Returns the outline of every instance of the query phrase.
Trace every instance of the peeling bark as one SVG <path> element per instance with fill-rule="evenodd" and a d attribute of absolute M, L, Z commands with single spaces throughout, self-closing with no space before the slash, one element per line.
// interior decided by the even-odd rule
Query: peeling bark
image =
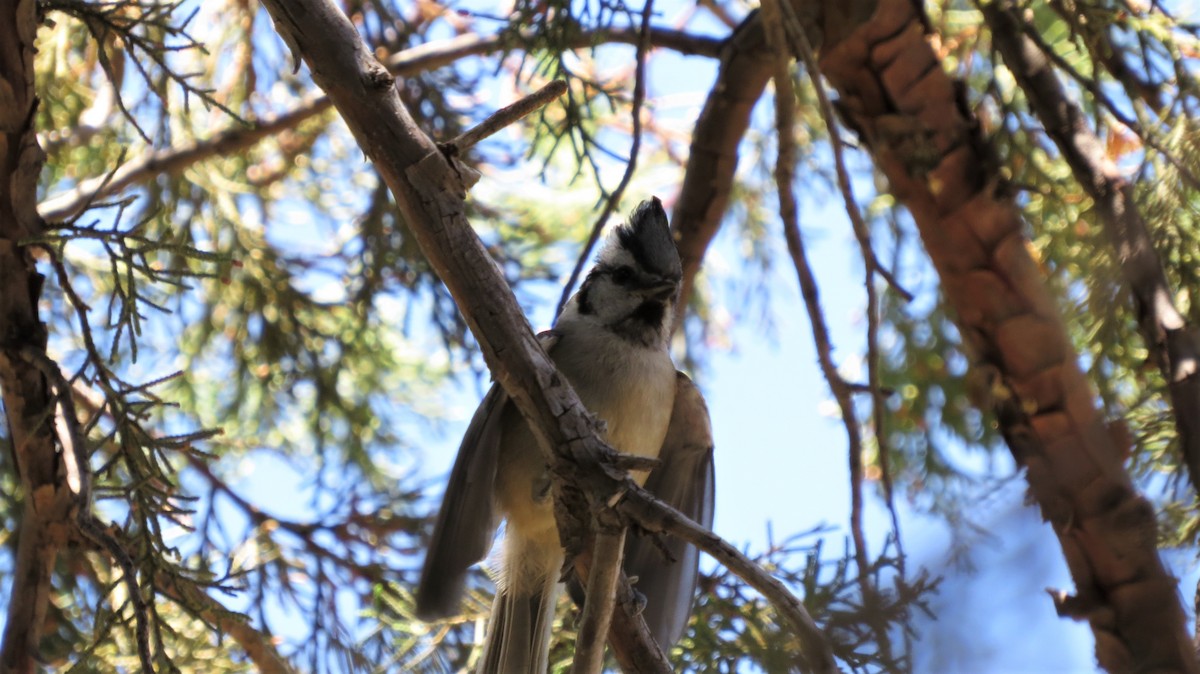
<path fill-rule="evenodd" d="M 820 68 L 838 90 L 846 121 L 856 129 L 890 183 L 893 194 L 910 210 L 941 281 L 941 286 L 978 371 L 994 379 L 992 410 L 1016 460 L 1025 470 L 1032 493 L 1059 538 L 1078 593 L 1055 598 L 1060 614 L 1090 622 L 1100 665 L 1111 671 L 1200 671 L 1184 628 L 1184 616 L 1175 580 L 1167 573 L 1156 551 L 1156 526 L 1152 506 L 1136 492 L 1122 465 L 1121 454 L 1097 409 L 1094 392 L 1080 369 L 1057 306 L 1027 250 L 1020 213 L 999 178 L 994 160 L 958 90 L 926 40 L 927 29 L 919 6 L 908 0 L 883 0 L 869 13 L 870 3 L 828 2 Z"/>
<path fill-rule="evenodd" d="M 1114 249 L 1114 255 L 1134 299 L 1139 328 L 1153 359 L 1166 381 L 1184 460 L 1194 489 L 1200 495 L 1200 337 L 1174 305 L 1174 293 L 1169 284 L 1146 223 L 1134 199 L 1133 186 L 1105 156 L 1102 143 L 1090 127 L 1083 110 L 1069 100 L 1045 55 L 1024 35 L 1019 18 L 1010 7 L 995 3 L 984 7 L 983 13 L 993 32 L 993 41 L 1024 91 L 1033 110 L 1071 168 L 1080 186 L 1091 196 L 1104 229 Z"/>
<path fill-rule="evenodd" d="M 73 530 L 72 508 L 74 499 L 56 449 L 54 429 L 54 403 L 46 377 L 21 352 L 45 353 L 47 332 L 37 313 L 43 278 L 37 271 L 32 255 L 21 242 L 41 235 L 42 225 L 36 210 L 36 186 L 44 157 L 33 129 L 35 105 L 33 60 L 37 18 L 35 0 L 0 0 L 0 382 L 14 466 L 18 473 L 24 505 L 4 635 L 0 648 L 0 674 L 36 672 L 40 638 L 45 618 L 53 568 L 58 552 Z"/>

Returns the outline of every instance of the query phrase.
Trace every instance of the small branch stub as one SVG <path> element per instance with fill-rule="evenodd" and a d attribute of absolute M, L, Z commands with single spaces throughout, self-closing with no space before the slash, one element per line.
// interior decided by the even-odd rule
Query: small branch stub
<path fill-rule="evenodd" d="M 554 80 L 534 93 L 498 110 L 478 125 L 447 142 L 439 144 L 442 150 L 451 156 L 462 153 L 485 139 L 546 105 L 566 92 L 567 84 L 562 80 Z"/>

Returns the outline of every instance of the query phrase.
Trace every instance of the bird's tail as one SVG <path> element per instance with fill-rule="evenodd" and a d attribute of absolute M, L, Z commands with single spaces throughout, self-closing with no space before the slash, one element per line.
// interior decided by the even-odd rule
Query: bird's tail
<path fill-rule="evenodd" d="M 561 548 L 553 546 L 532 545 L 510 535 L 506 540 L 503 572 L 498 582 L 496 597 L 491 613 L 482 656 L 477 667 L 477 674 L 545 674 L 549 667 L 549 654 L 558 588 L 558 579 L 563 559 Z"/>

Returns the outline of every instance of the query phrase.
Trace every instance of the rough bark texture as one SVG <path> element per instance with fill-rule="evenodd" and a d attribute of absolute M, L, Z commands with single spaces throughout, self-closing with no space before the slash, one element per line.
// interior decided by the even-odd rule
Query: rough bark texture
<path fill-rule="evenodd" d="M 1078 591 L 1075 597 L 1058 597 L 1059 612 L 1091 623 L 1100 665 L 1111 671 L 1199 671 L 1184 626 L 1184 616 L 1175 580 L 1166 572 L 1157 554 L 1154 512 L 1150 504 L 1136 493 L 1121 463 L 1121 452 L 1097 411 L 1094 392 L 1079 367 L 1058 309 L 1027 249 L 1020 213 L 997 179 L 996 167 L 969 111 L 926 40 L 926 28 L 919 6 L 908 0 L 884 0 L 878 4 L 826 1 L 825 43 L 821 55 L 821 69 L 837 89 L 846 121 L 856 129 L 890 182 L 893 194 L 910 210 L 941 280 L 941 286 L 977 368 L 995 379 L 992 407 L 1015 459 L 1025 468 L 1032 493 L 1058 536 Z"/>
<path fill-rule="evenodd" d="M 72 530 L 73 494 L 67 486 L 54 441 L 54 404 L 44 374 L 21 353 L 44 353 L 47 333 L 36 312 L 43 280 L 30 253 L 20 242 L 40 235 L 42 228 L 36 209 L 36 188 L 43 157 L 32 126 L 36 100 L 33 87 L 33 44 L 37 27 L 36 0 L 0 0 L 0 382 L 14 468 L 19 475 L 24 506 L 3 642 L 0 646 L 0 673 L 36 671 L 39 640 L 46 613 L 52 571 L 58 551 Z"/>
<path fill-rule="evenodd" d="M 1092 199 L 1125 280 L 1133 296 L 1140 329 L 1149 351 L 1167 383 L 1183 455 L 1194 490 L 1200 493 L 1200 339 L 1174 304 L 1174 297 L 1147 226 L 1136 203 L 1132 185 L 1106 157 L 1102 142 L 1092 130 L 1083 110 L 1069 100 L 1045 55 L 1024 34 L 1020 18 L 1008 3 L 994 3 L 985 7 L 983 12 L 992 30 L 993 41 L 1022 88 L 1033 110 L 1071 168 L 1076 180 Z"/>

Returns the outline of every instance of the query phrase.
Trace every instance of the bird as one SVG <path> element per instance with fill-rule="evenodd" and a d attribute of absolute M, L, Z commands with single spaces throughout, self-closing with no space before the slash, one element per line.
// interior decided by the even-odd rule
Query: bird
<path fill-rule="evenodd" d="M 658 459 L 660 463 L 648 474 L 636 471 L 631 476 L 654 494 L 710 529 L 714 502 L 713 445 L 709 414 L 702 394 L 687 376 L 677 371 L 668 352 L 672 323 L 682 276 L 680 258 L 661 201 L 653 197 L 639 204 L 626 222 L 609 233 L 594 265 L 549 330 L 539 335 L 543 348 L 590 412 L 603 421 L 603 439 L 620 453 Z M 564 557 L 555 521 L 549 468 L 528 424 L 502 387 L 494 383 L 473 416 L 461 444 L 434 527 L 416 593 L 416 615 L 426 621 L 457 615 L 469 568 L 486 558 L 501 520 L 506 522 L 496 582 L 497 589 L 477 670 L 480 674 L 543 674 L 548 670 L 552 627 Z M 655 639 L 667 650 L 681 637 L 689 618 L 698 578 L 698 551 L 680 540 L 666 541 L 667 556 L 646 537 L 628 536 L 624 568 L 645 600 L 643 615 Z"/>

